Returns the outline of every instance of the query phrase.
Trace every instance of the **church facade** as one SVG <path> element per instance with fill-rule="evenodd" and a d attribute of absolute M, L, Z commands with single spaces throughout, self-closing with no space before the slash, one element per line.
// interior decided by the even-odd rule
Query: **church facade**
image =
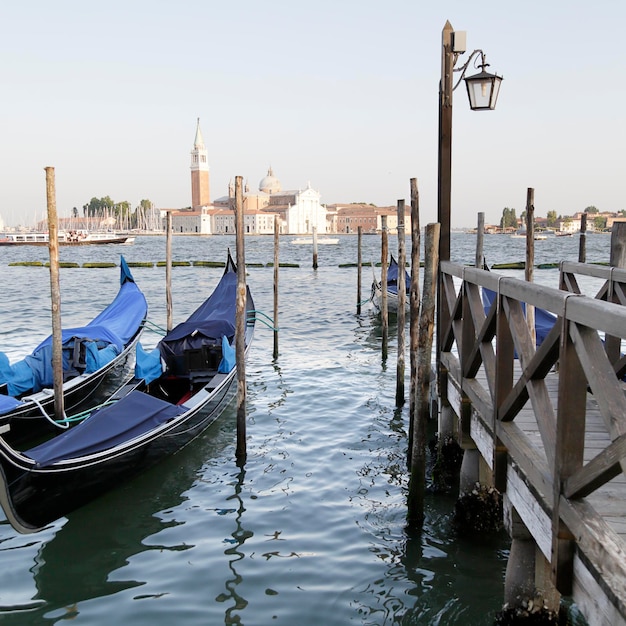
<path fill-rule="evenodd" d="M 244 227 L 246 234 L 272 234 L 274 230 L 274 222 L 277 215 L 280 234 L 311 234 L 315 229 L 321 234 L 328 232 L 327 210 L 320 202 L 321 195 L 308 184 L 305 189 L 283 191 L 281 183 L 274 175 L 271 166 L 266 176 L 262 178 L 257 191 L 251 193 L 247 184 L 243 195 Z M 235 230 L 234 199 L 234 186 L 229 184 L 228 195 L 218 198 L 212 204 L 210 198 L 210 184 L 208 158 L 198 119 L 191 157 L 191 189 L 192 201 L 190 209 L 171 211 L 173 232 L 181 234 L 233 234 Z"/>

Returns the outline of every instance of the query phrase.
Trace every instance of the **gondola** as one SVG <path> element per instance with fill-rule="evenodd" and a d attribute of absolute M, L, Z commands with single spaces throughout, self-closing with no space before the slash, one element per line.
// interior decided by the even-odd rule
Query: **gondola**
<path fill-rule="evenodd" d="M 96 410 L 78 425 L 40 445 L 23 452 L 16 451 L 0 435 L 0 502 L 9 521 L 18 532 L 26 533 L 35 532 L 180 449 L 200 434 L 217 419 L 234 396 L 236 389 L 235 347 L 237 282 L 236 268 L 229 252 L 224 273 L 214 291 L 187 320 L 170 331 L 152 351 L 146 351 L 138 343 L 135 376 L 120 393 L 117 401 Z M 247 288 L 244 346 L 249 351 L 254 331 L 254 306 L 251 294 Z"/>
<path fill-rule="evenodd" d="M 62 329 L 63 359 L 63 386 L 64 408 L 67 413 L 80 407 L 93 406 L 98 400 L 102 389 L 117 385 L 130 375 L 134 350 L 145 324 L 148 308 L 145 296 L 136 284 L 125 259 L 121 256 L 120 273 L 120 288 L 115 298 L 101 313 L 85 326 Z M 63 416 L 55 416 L 54 379 L 52 364 L 52 336 L 49 336 L 21 361 L 11 364 L 5 353 L 0 353 L 0 431 L 8 441 L 31 436 L 47 427 L 68 425 Z"/>
<path fill-rule="evenodd" d="M 387 310 L 391 313 L 397 313 L 398 309 L 398 283 L 399 267 L 395 259 L 392 254 L 387 273 Z M 382 310 L 382 282 L 378 280 L 374 273 L 371 291 L 371 300 L 378 312 Z M 409 273 L 405 269 L 405 294 L 406 292 L 405 307 L 408 309 L 410 301 L 410 283 L 411 281 Z"/>

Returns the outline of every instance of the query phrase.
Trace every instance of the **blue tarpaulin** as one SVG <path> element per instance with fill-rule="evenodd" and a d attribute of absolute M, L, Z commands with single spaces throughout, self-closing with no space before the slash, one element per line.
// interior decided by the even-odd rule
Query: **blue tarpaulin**
<path fill-rule="evenodd" d="M 59 460 L 75 458 L 107 449 L 136 437 L 185 412 L 184 408 L 153 397 L 139 391 L 133 391 L 114 404 L 95 411 L 88 419 L 58 436 L 24 453 L 42 466 L 49 465 Z"/>
<path fill-rule="evenodd" d="M 158 346 L 166 363 L 170 363 L 172 358 L 182 354 L 187 350 L 201 347 L 208 344 L 220 344 L 223 337 L 227 337 L 229 341 L 234 337 L 235 329 L 237 276 L 235 272 L 227 272 L 223 276 L 213 293 L 191 315 L 186 321 L 178 325 L 162 339 Z"/>
<path fill-rule="evenodd" d="M 223 373 L 228 373 L 235 367 L 236 363 L 236 351 L 231 345 L 227 337 L 225 335 L 222 339 L 222 358 L 218 367 L 218 372 Z"/>
<path fill-rule="evenodd" d="M 387 288 L 389 292 L 397 294 L 398 290 L 398 281 L 399 267 L 396 261 L 392 254 L 387 274 Z M 411 277 L 405 269 L 405 288 L 407 296 L 409 295 L 410 291 Z"/>
<path fill-rule="evenodd" d="M 62 329 L 62 333 L 64 378 L 68 378 L 83 373 L 90 373 L 99 369 L 115 358 L 123 350 L 125 345 L 135 334 L 147 314 L 147 303 L 143 294 L 135 283 L 126 262 L 122 256 L 120 275 L 120 289 L 114 301 L 86 326 Z M 53 385 L 52 353 L 52 335 L 35 348 L 33 352 L 22 360 L 11 365 L 4 354 L 0 352 L 0 383 L 6 383 L 9 395 L 15 396 L 29 392 L 34 393 Z"/>
<path fill-rule="evenodd" d="M 139 342 L 136 347 L 135 378 L 142 379 L 148 384 L 160 377 L 163 371 L 160 352 L 157 347 L 150 351 L 146 351 Z"/>

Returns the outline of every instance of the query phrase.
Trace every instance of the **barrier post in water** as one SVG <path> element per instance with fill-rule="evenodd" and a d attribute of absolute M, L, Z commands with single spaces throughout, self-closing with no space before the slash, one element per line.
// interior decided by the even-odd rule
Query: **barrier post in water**
<path fill-rule="evenodd" d="M 235 176 L 235 210 L 237 281 L 236 316 L 236 329 L 235 336 L 237 379 L 237 438 L 236 455 L 238 464 L 243 465 L 247 458 L 246 443 L 246 391 L 245 368 L 245 346 L 246 304 L 247 297 L 246 286 L 246 274 L 244 244 L 243 186 L 243 176 Z"/>
<path fill-rule="evenodd" d="M 57 419 L 62 419 L 64 415 L 63 375 L 62 340 L 61 307 L 59 263 L 58 217 L 56 204 L 55 171 L 53 167 L 45 167 L 46 179 L 47 213 L 49 238 L 50 274 L 52 321 L 52 353 L 54 400 L 54 409 Z"/>
<path fill-rule="evenodd" d="M 173 304 L 171 288 L 172 272 L 172 216 L 171 211 L 168 210 L 166 214 L 166 317 L 166 327 L 168 332 L 173 329 Z"/>
<path fill-rule="evenodd" d="M 388 255 L 388 243 L 387 216 L 383 215 L 381 219 L 381 309 L 382 335 L 382 360 L 386 361 L 388 354 L 388 304 L 387 281 Z"/>
<path fill-rule="evenodd" d="M 411 204 L 411 278 L 409 315 L 410 313 L 410 379 L 409 402 L 409 426 L 407 460 L 409 468 L 411 463 L 412 445 L 414 428 L 417 381 L 418 322 L 420 301 L 419 282 L 420 256 L 420 231 L 419 208 L 419 196 L 416 178 L 412 178 L 410 182 Z"/>
<path fill-rule="evenodd" d="M 317 231 L 317 227 L 314 226 L 312 229 L 313 252 L 313 266 L 312 264 L 313 269 L 318 269 L 318 248 Z"/>
<path fill-rule="evenodd" d="M 278 357 L 278 309 L 279 287 L 279 216 L 275 214 L 274 221 L 274 262 L 273 307 L 273 322 L 274 326 L 273 349 L 273 358 L 275 361 Z"/>
<path fill-rule="evenodd" d="M 586 236 L 587 218 L 587 214 L 583 213 L 581 216 L 580 231 L 579 245 L 579 249 L 578 262 L 582 263 L 586 263 Z"/>
<path fill-rule="evenodd" d="M 415 419 L 411 456 L 407 519 L 410 525 L 422 525 L 424 517 L 425 471 L 426 459 L 427 425 L 430 414 L 429 401 L 430 374 L 432 365 L 432 354 L 439 259 L 439 242 L 440 224 L 432 223 L 427 225 L 425 233 L 425 254 L 424 283 L 418 333 L 419 338 Z"/>
<path fill-rule="evenodd" d="M 534 188 L 527 188 L 526 215 L 526 251 L 525 274 L 525 280 L 529 282 L 533 282 L 534 276 L 534 260 L 535 256 L 534 251 L 535 238 L 534 219 Z M 536 346 L 535 310 L 534 306 L 526 303 L 526 320 L 530 332 L 532 345 Z"/>
<path fill-rule="evenodd" d="M 398 266 L 397 289 L 398 299 L 397 314 L 398 342 L 396 388 L 396 407 L 399 408 L 403 406 L 405 401 L 404 395 L 405 359 L 405 317 L 406 295 L 405 272 L 406 262 L 405 239 L 405 200 L 400 198 L 397 202 L 397 226 L 398 248 Z"/>
<path fill-rule="evenodd" d="M 476 245 L 475 264 L 476 268 L 482 269 L 484 265 L 484 221 L 485 217 L 484 212 L 480 212 L 479 211 L 477 221 Z"/>
<path fill-rule="evenodd" d="M 357 315 L 361 315 L 361 304 L 362 282 L 362 226 L 358 226 L 357 233 L 358 233 L 357 238 Z"/>

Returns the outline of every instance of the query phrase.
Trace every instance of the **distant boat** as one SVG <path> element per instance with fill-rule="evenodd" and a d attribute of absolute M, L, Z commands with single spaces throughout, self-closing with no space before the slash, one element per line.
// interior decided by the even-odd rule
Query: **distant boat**
<path fill-rule="evenodd" d="M 317 237 L 317 245 L 335 245 L 339 243 L 339 238 Z M 301 237 L 291 241 L 292 244 L 313 245 L 313 237 Z"/>
<path fill-rule="evenodd" d="M 519 229 L 519 230 L 512 234 L 511 233 L 511 238 L 520 239 L 526 239 L 527 235 L 527 231 L 524 229 Z M 547 236 L 543 234 L 538 233 L 534 235 L 534 240 L 546 240 Z"/>
<path fill-rule="evenodd" d="M 81 245 L 104 244 L 121 244 L 130 245 L 134 243 L 135 237 L 130 235 L 104 231 L 71 230 L 67 231 L 62 230 L 58 234 L 58 241 L 59 245 Z M 43 246 L 49 245 L 49 233 L 45 232 L 23 232 L 21 233 L 7 233 L 0 236 L 0 246 L 38 245 Z"/>

